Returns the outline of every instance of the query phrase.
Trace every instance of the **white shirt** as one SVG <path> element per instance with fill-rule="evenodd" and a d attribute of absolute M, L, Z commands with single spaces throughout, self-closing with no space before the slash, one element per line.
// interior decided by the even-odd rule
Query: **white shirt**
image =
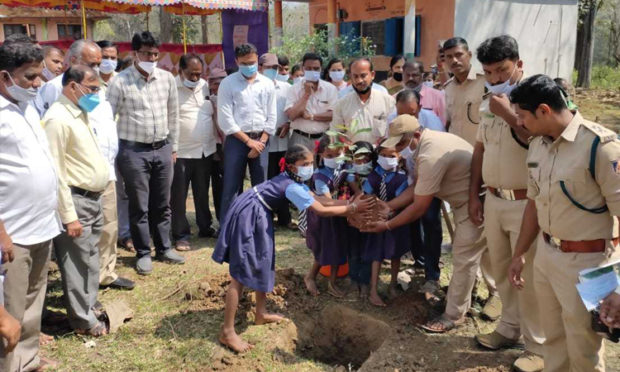
<path fill-rule="evenodd" d="M 108 162 L 109 168 L 109 181 L 116 181 L 115 160 L 118 153 L 118 143 L 117 124 L 113 116 L 113 111 L 111 106 L 105 98 L 105 93 L 100 91 L 99 93 L 100 99 L 100 103 L 92 112 L 88 114 L 89 121 L 97 138 L 97 141 L 102 154 Z"/>
<path fill-rule="evenodd" d="M 349 93 L 353 92 L 354 90 L 353 86 L 351 85 L 350 85 L 338 91 L 338 98 L 342 98 Z M 381 84 L 377 84 L 373 82 L 371 86 L 371 89 L 375 90 L 379 90 L 387 94 L 388 94 L 388 90 L 383 86 Z"/>
<path fill-rule="evenodd" d="M 323 80 L 319 80 L 318 88 L 308 99 L 305 110 L 309 113 L 315 115 L 324 113 L 328 111 L 332 111 L 334 105 L 338 99 L 338 89 L 332 84 Z M 291 128 L 310 134 L 319 134 L 325 132 L 329 127 L 329 122 L 324 122 L 309 120 L 299 117 L 291 122 Z M 292 108 L 301 98 L 305 93 L 305 79 L 290 88 L 285 110 Z"/>
<path fill-rule="evenodd" d="M 225 135 L 231 135 L 239 131 L 248 132 L 265 132 L 271 135 L 275 133 L 277 116 L 276 97 L 273 81 L 258 73 L 255 79 L 250 84 L 239 71 L 226 77 L 221 83 L 218 90 L 218 124 Z"/>
<path fill-rule="evenodd" d="M 179 138 L 177 154 L 178 158 L 197 159 L 209 156 L 215 152 L 216 148 L 215 130 L 213 120 L 213 107 L 211 102 L 205 98 L 209 95 L 208 83 L 204 80 L 200 79 L 197 86 L 193 89 L 187 88 L 183 83 L 179 75 L 175 78 L 177 83 L 179 106 Z"/>
<path fill-rule="evenodd" d="M 115 161 L 118 151 L 118 143 L 117 124 L 114 118 L 113 109 L 106 99 L 105 92 L 105 88 L 99 91 L 100 102 L 92 112 L 88 113 L 88 120 L 95 134 L 103 156 L 108 160 L 110 181 L 116 181 Z M 51 105 L 58 100 L 62 93 L 62 78 L 64 74 L 62 74 L 49 81 L 40 88 L 35 101 L 35 105 L 42 118 Z"/>
<path fill-rule="evenodd" d="M 285 112 L 285 108 L 288 97 L 289 91 L 292 87 L 291 85 L 286 82 L 279 81 L 275 80 L 277 115 L 276 128 L 279 128 L 286 123 L 290 121 Z M 269 152 L 280 152 L 288 150 L 288 141 L 289 135 L 285 136 L 283 139 L 276 135 L 271 135 L 269 142 Z"/>
<path fill-rule="evenodd" d="M 0 95 L 0 219 L 14 242 L 21 245 L 33 245 L 52 239 L 60 233 L 61 227 L 57 212 L 58 204 L 58 189 L 57 176 L 49 149 L 46 135 L 41 126 L 38 112 L 29 104 L 15 105 Z"/>
<path fill-rule="evenodd" d="M 62 79 L 65 74 L 62 74 L 45 83 L 38 91 L 37 95 L 34 100 L 34 105 L 39 113 L 40 117 L 43 117 L 46 112 L 53 103 L 57 101 L 61 94 L 63 86 L 62 85 Z"/>
<path fill-rule="evenodd" d="M 342 131 L 343 126 L 347 129 L 346 132 L 352 142 L 361 141 L 366 141 L 374 145 L 377 140 L 386 135 L 387 129 L 387 117 L 393 112 L 395 105 L 395 100 L 390 94 L 372 88 L 369 98 L 363 103 L 356 92 L 352 92 L 337 101 L 333 111 L 333 117 L 331 125 L 331 130 Z"/>

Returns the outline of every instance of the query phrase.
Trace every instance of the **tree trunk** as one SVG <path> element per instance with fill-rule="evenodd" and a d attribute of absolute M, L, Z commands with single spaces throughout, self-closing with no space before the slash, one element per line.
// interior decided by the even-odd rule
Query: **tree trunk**
<path fill-rule="evenodd" d="M 589 88 L 591 81 L 591 75 L 594 46 L 594 32 L 595 20 L 598 9 L 598 1 L 591 1 L 585 11 L 582 28 L 582 38 L 581 43 L 577 45 L 577 49 L 582 51 L 581 58 L 579 62 L 577 85 L 578 87 Z"/>
<path fill-rule="evenodd" d="M 161 10 L 159 15 L 160 21 L 160 39 L 162 43 L 169 43 L 172 41 L 173 31 L 173 25 L 172 18 L 171 14 L 165 11 Z"/>
<path fill-rule="evenodd" d="M 207 17 L 208 16 L 205 15 L 201 16 L 201 24 L 202 36 L 202 40 L 203 44 L 207 44 L 209 43 L 208 36 L 208 26 Z"/>
<path fill-rule="evenodd" d="M 580 20 L 578 23 L 576 41 L 575 55 L 574 68 L 575 70 L 579 71 L 581 67 L 581 63 L 584 55 L 583 50 L 580 46 L 582 45 L 583 41 L 584 28 L 583 25 L 583 20 Z"/>

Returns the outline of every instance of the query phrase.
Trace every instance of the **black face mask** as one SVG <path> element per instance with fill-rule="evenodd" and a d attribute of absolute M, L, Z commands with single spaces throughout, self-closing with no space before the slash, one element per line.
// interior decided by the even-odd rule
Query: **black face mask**
<path fill-rule="evenodd" d="M 395 81 L 400 82 L 401 82 L 403 77 L 402 73 L 398 72 L 394 72 L 392 76 Z"/>
<path fill-rule="evenodd" d="M 368 93 L 370 90 L 372 86 L 372 84 L 363 90 L 358 90 L 354 85 L 353 88 L 357 93 L 362 95 Z"/>

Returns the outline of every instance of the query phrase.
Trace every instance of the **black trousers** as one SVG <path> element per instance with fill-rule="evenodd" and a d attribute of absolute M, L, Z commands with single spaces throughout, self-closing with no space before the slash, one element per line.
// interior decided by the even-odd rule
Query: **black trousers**
<path fill-rule="evenodd" d="M 167 144 L 158 149 L 148 148 L 126 144 L 121 140 L 117 160 L 121 174 L 125 183 L 125 187 L 129 202 L 130 231 L 138 257 L 151 255 L 150 242 L 151 234 L 157 252 L 162 253 L 171 248 L 170 233 L 171 220 L 170 201 L 171 186 L 173 175 L 172 144 Z"/>
<path fill-rule="evenodd" d="M 276 176 L 281 173 L 279 163 L 281 158 L 285 156 L 285 151 L 280 152 L 270 152 L 268 162 L 268 180 Z M 287 226 L 291 221 L 291 215 L 290 210 L 288 204 L 281 208 L 275 210 L 274 213 L 278 219 L 278 225 L 283 226 Z"/>
<path fill-rule="evenodd" d="M 189 240 L 191 235 L 190 226 L 186 216 L 186 203 L 190 182 L 191 184 L 196 214 L 196 220 L 200 235 L 206 235 L 212 223 L 212 215 L 209 206 L 209 187 L 211 171 L 213 160 L 213 155 L 210 156 L 197 159 L 185 158 L 178 158 L 174 167 L 174 174 L 171 191 L 172 229 L 172 236 L 175 241 L 184 240 Z"/>
<path fill-rule="evenodd" d="M 218 144 L 216 152 L 213 156 L 212 162 L 211 171 L 209 175 L 212 189 L 214 206 L 215 211 L 217 220 L 220 222 L 222 217 L 220 213 L 221 197 L 222 193 L 223 175 L 224 171 L 223 152 L 222 144 Z"/>

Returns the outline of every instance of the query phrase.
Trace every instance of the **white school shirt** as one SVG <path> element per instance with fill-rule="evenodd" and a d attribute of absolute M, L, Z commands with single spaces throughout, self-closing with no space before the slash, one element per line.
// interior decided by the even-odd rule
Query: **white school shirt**
<path fill-rule="evenodd" d="M 0 95 L 0 218 L 14 243 L 22 245 L 35 245 L 49 240 L 60 234 L 61 228 L 58 212 L 58 182 L 53 160 L 50 153 L 46 135 L 41 126 L 40 118 L 35 108 L 28 104 L 14 104 Z"/>

